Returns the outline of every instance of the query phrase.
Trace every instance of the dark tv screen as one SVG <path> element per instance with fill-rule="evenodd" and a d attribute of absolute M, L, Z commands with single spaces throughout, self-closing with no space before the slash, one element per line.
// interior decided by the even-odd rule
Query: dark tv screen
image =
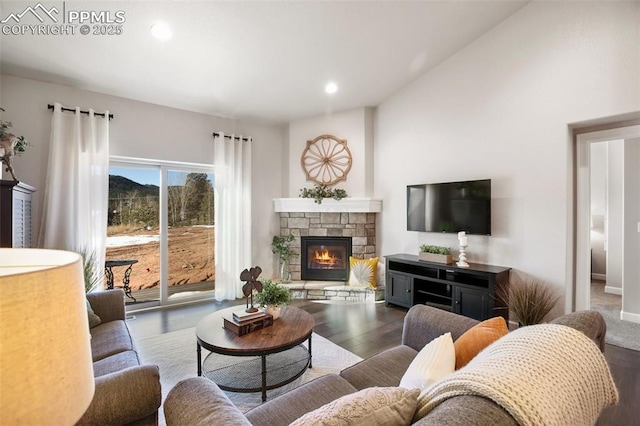
<path fill-rule="evenodd" d="M 469 181 L 414 185 L 407 186 L 407 230 L 412 231 L 454 233 L 465 231 L 470 234 L 491 235 L 491 179 Z"/>

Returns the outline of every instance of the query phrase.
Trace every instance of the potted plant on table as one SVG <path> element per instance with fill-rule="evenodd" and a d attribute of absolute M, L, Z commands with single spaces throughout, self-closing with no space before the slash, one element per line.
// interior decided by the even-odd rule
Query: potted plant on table
<path fill-rule="evenodd" d="M 295 238 L 292 234 L 287 236 L 274 236 L 272 242 L 272 252 L 278 255 L 281 263 L 280 279 L 282 283 L 287 283 L 291 281 L 291 273 L 289 267 L 289 263 L 292 257 L 296 256 L 298 253 L 290 247 Z"/>
<path fill-rule="evenodd" d="M 450 248 L 441 246 L 423 244 L 420 246 L 419 259 L 423 261 L 426 261 L 438 263 L 451 264 L 452 262 L 452 257 Z"/>
<path fill-rule="evenodd" d="M 279 318 L 282 306 L 289 303 L 291 300 L 291 295 L 289 290 L 285 287 L 269 279 L 261 280 L 263 285 L 262 292 L 256 294 L 256 299 L 259 305 L 266 307 L 266 312 L 272 315 L 274 320 Z"/>

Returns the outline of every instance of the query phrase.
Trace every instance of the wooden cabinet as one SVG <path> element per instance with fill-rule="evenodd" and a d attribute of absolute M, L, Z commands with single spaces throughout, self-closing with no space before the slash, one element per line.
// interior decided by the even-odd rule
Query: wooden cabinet
<path fill-rule="evenodd" d="M 16 181 L 0 180 L 0 247 L 28 248 L 32 246 L 32 195 L 35 190 L 32 186 Z"/>
<path fill-rule="evenodd" d="M 386 304 L 393 303 L 400 306 L 408 307 L 412 306 L 411 283 L 411 277 L 404 274 L 389 273 L 386 279 Z"/>
<path fill-rule="evenodd" d="M 508 285 L 509 274 L 510 268 L 488 265 L 472 264 L 467 268 L 461 268 L 454 265 L 449 265 L 420 261 L 418 256 L 406 254 L 399 254 L 386 257 L 386 305 L 392 304 L 407 307 L 417 304 L 425 304 L 480 320 L 487 319 L 496 316 L 503 316 L 508 322 L 508 309 L 498 296 L 504 286 Z"/>

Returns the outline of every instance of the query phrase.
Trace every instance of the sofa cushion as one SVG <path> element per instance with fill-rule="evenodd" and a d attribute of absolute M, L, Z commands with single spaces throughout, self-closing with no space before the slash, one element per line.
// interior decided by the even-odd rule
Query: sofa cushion
<path fill-rule="evenodd" d="M 127 327 L 124 321 L 120 320 L 103 323 L 95 327 L 90 330 L 92 338 L 91 340 L 92 356 L 94 362 L 115 354 L 133 349 L 133 344 Z"/>
<path fill-rule="evenodd" d="M 329 374 L 318 378 L 261 405 L 247 412 L 245 417 L 255 426 L 287 425 L 309 412 L 345 395 L 358 391 L 341 377 L 335 374 Z"/>
<path fill-rule="evenodd" d="M 240 410 L 232 403 L 224 392 L 211 380 L 201 377 L 194 377 L 180 381 L 169 391 L 164 403 L 164 412 L 167 425 L 187 425 L 191 426 L 202 425 L 219 425 L 252 426 Z"/>
<path fill-rule="evenodd" d="M 155 419 L 156 422 L 151 424 L 157 424 L 157 411 L 161 404 L 162 398 L 159 370 L 157 365 L 143 365 L 131 367 L 95 378 L 95 393 L 90 405 L 75 426 L 112 425 L 123 425 L 139 421 L 137 424 L 149 424 L 149 420 Z"/>
<path fill-rule="evenodd" d="M 340 375 L 359 390 L 369 387 L 379 386 L 383 387 L 398 386 L 402 377 L 418 352 L 408 346 L 400 345 L 377 354 L 341 371 Z"/>
<path fill-rule="evenodd" d="M 426 416 L 414 423 L 414 426 L 424 426 L 428 425 L 467 426 L 471 425 L 476 426 L 517 426 L 517 423 L 510 414 L 494 402 L 488 399 L 479 396 L 461 395 L 447 400 L 436 407 Z"/>
<path fill-rule="evenodd" d="M 98 377 L 118 371 L 122 370 L 129 367 L 136 366 L 140 364 L 136 351 L 125 351 L 102 359 L 93 363 L 94 377 Z"/>
<path fill-rule="evenodd" d="M 454 344 L 455 348 L 455 357 L 456 359 L 455 368 L 458 369 L 469 363 L 473 358 L 485 348 L 495 341 L 504 336 L 508 333 L 508 328 L 505 320 L 501 317 L 495 317 L 486 320 L 474 326 L 457 339 Z"/>
<path fill-rule="evenodd" d="M 102 320 L 101 319 L 98 315 L 96 315 L 88 299 L 86 299 L 86 306 L 88 317 L 89 327 L 92 328 L 96 326 L 101 324 Z"/>
<path fill-rule="evenodd" d="M 417 404 L 418 389 L 411 390 L 400 387 L 376 387 L 364 389 L 352 394 L 346 395 L 313 411 L 308 413 L 292 423 L 290 426 L 313 426 L 346 424 L 351 425 L 383 426 L 392 425 L 407 425 L 411 423 Z"/>
<path fill-rule="evenodd" d="M 578 311 L 564 315 L 551 321 L 551 323 L 565 325 L 580 331 L 593 340 L 595 344 L 599 347 L 600 351 L 604 353 L 605 349 L 606 323 L 602 315 L 598 312 L 593 310 L 587 311 Z"/>
<path fill-rule="evenodd" d="M 416 417 L 421 418 L 443 401 L 461 395 L 476 395 L 491 399 L 505 409 L 521 424 L 547 424 L 570 425 L 595 424 L 602 409 L 619 401 L 617 391 L 604 356 L 593 342 L 582 333 L 570 327 L 554 324 L 540 324 L 520 328 L 495 342 L 473 359 L 468 365 L 443 379 L 430 388 L 425 394 L 420 396 Z"/>
<path fill-rule="evenodd" d="M 452 372 L 455 371 L 456 356 L 453 341 L 451 337 L 451 333 L 446 333 L 441 336 L 433 340 L 422 349 L 418 353 L 411 363 L 402 377 L 399 386 L 406 388 L 415 388 L 423 390 Z"/>
<path fill-rule="evenodd" d="M 410 347 L 418 351 L 424 347 L 429 342 L 447 332 L 451 332 L 452 337 L 454 341 L 457 339 L 469 329 L 480 322 L 479 321 L 440 309 L 418 304 L 410 308 L 404 320 L 402 340 L 402 344 Z"/>

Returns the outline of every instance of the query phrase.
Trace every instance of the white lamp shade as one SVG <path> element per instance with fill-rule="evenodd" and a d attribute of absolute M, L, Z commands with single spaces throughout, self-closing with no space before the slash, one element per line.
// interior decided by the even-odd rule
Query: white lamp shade
<path fill-rule="evenodd" d="M 82 263 L 80 254 L 65 251 L 34 249 L 0 249 L 0 425 L 38 425 L 42 424 L 69 425 L 76 423 L 89 406 L 94 394 L 94 382 Z"/>

